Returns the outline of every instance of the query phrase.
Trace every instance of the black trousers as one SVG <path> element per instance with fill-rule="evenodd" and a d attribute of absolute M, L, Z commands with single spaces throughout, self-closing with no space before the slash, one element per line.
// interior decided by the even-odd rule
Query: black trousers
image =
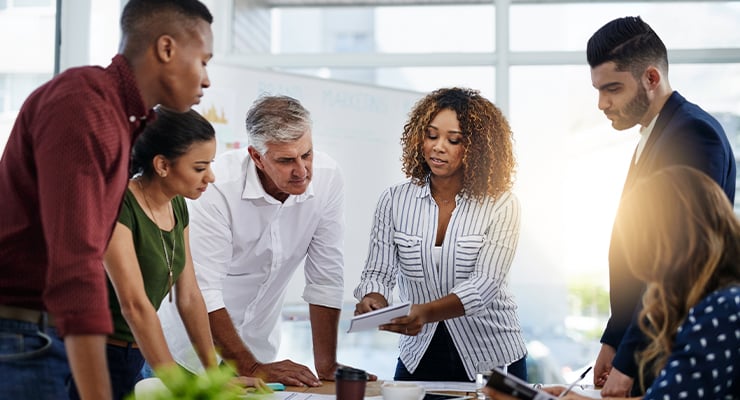
<path fill-rule="evenodd" d="M 452 381 L 469 382 L 473 381 L 468 376 L 461 359 L 444 323 L 439 323 L 430 344 L 421 360 L 419 365 L 412 375 L 400 359 L 398 359 L 394 380 L 429 381 Z M 508 366 L 508 373 L 518 377 L 526 381 L 527 377 L 526 356 Z"/>

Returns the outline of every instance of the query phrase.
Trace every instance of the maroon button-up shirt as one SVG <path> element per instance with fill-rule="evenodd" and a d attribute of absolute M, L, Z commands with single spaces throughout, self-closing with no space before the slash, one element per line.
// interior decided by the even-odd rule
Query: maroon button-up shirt
<path fill-rule="evenodd" d="M 131 146 L 142 129 L 146 120 L 154 116 L 145 106 L 130 66 L 122 55 L 116 55 L 107 68 L 88 66 L 67 70 L 33 92 L 22 106 L 0 161 L 0 304 L 50 311 L 60 334 L 107 334 L 112 332 L 112 322 L 108 307 L 105 275 L 102 260 L 117 217 L 127 181 Z"/>

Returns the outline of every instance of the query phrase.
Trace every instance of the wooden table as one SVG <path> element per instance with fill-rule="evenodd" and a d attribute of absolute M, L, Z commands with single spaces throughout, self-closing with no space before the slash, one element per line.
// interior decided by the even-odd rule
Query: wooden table
<path fill-rule="evenodd" d="M 332 395 L 336 394 L 335 381 L 322 381 L 322 386 L 314 387 L 287 386 L 286 391 L 300 392 Z M 381 389 L 382 381 L 368 381 L 366 386 L 365 395 L 366 397 L 379 396 L 381 395 Z"/>
<path fill-rule="evenodd" d="M 322 381 L 322 386 L 316 387 L 311 387 L 287 386 L 286 391 L 332 395 L 336 394 L 335 386 L 335 382 L 331 381 Z M 381 386 L 384 381 L 379 380 L 377 381 L 368 381 L 366 386 L 365 397 L 381 396 Z M 461 396 L 470 396 L 474 399 L 476 394 L 473 392 L 440 391 L 435 390 L 433 392 L 438 393 L 453 394 Z"/>

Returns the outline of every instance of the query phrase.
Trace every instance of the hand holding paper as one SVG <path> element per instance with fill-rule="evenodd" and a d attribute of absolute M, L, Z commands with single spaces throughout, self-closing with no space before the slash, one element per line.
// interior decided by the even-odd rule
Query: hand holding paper
<path fill-rule="evenodd" d="M 408 315 L 411 304 L 407 302 L 400 304 L 386 307 L 353 317 L 350 322 L 350 326 L 347 333 L 376 329 L 381 325 L 390 323 L 392 319 Z"/>

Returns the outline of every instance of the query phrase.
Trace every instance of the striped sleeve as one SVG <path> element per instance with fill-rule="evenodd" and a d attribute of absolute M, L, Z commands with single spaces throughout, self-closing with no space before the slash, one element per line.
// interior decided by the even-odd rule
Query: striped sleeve
<path fill-rule="evenodd" d="M 518 200 L 512 193 L 508 192 L 502 197 L 489 205 L 490 209 L 475 216 L 477 218 L 490 218 L 475 265 L 475 269 L 469 278 L 455 285 L 452 290 L 460 299 L 468 316 L 475 315 L 485 311 L 491 304 L 501 288 L 507 287 L 511 265 L 515 254 L 519 236 L 520 214 L 520 205 Z"/>
<path fill-rule="evenodd" d="M 360 283 L 354 291 L 354 295 L 359 302 L 366 294 L 375 292 L 382 294 L 390 303 L 396 282 L 397 267 L 393 234 L 393 226 L 392 213 L 393 207 L 392 188 L 388 188 L 381 195 L 378 201 L 371 230 L 368 254 Z"/>

